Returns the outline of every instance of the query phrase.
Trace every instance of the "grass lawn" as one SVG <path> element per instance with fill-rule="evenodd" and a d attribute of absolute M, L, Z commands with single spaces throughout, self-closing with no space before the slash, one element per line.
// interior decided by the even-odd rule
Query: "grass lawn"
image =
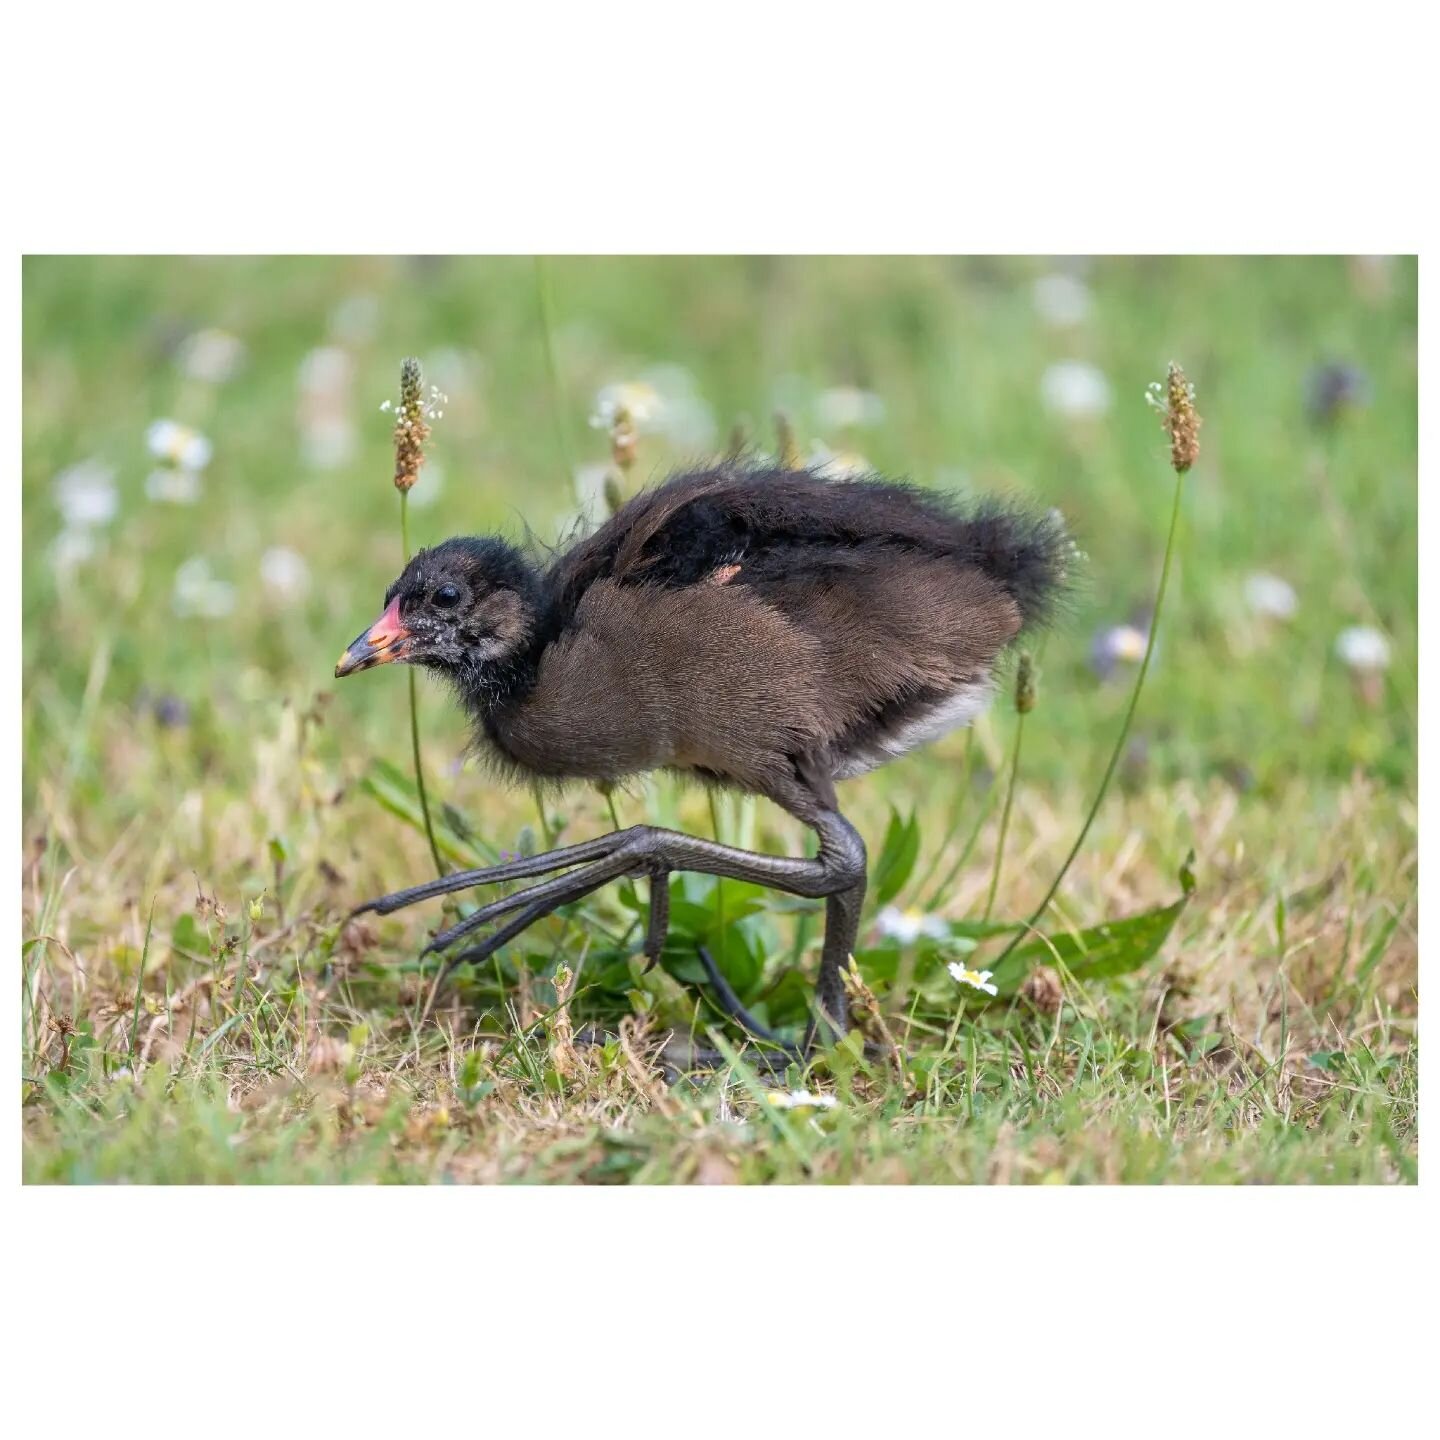
<path fill-rule="evenodd" d="M 1327 259 L 796 259 L 30 259 L 24 267 L 22 1077 L 25 1176 L 31 1182 L 1395 1182 L 1417 1171 L 1417 379 L 1415 262 Z M 474 898 L 342 925 L 353 904 L 434 873 L 415 800 L 404 672 L 332 680 L 336 655 L 372 618 L 402 559 L 386 400 L 409 353 L 448 397 L 409 516 L 413 544 L 491 530 L 553 542 L 604 494 L 610 438 L 586 422 L 602 386 L 632 380 L 656 395 L 626 487 L 741 440 L 774 451 L 779 410 L 800 453 L 950 488 L 1025 496 L 1064 511 L 1087 557 L 1073 609 L 1035 646 L 1040 678 L 1001 844 L 1018 716 L 1005 690 L 977 726 L 840 790 L 873 860 L 859 968 L 863 1033 L 776 1083 L 696 991 L 695 940 L 706 941 L 740 995 L 778 1028 L 798 1034 L 819 945 L 819 910 L 738 884 L 675 878 L 675 941 L 648 975 L 637 952 L 645 882 L 610 887 L 440 988 L 418 954 L 427 932 Z M 769 805 L 650 778 L 607 796 L 587 786 L 539 798 L 491 779 L 444 692 L 421 678 L 420 735 L 443 861 L 476 864 L 644 821 L 796 854 L 808 837 Z M 951 979 L 948 961 L 982 969 L 1042 898 L 1083 822 L 1120 727 L 1160 567 L 1173 486 L 1165 437 L 1142 396 L 1173 356 L 1187 366 L 1205 419 L 1202 457 L 1185 481 L 1180 550 L 1136 724 L 1086 846 L 995 1000 Z M 732 1057 L 703 1075 L 677 1074 L 691 1040 Z M 775 1096 L 801 1087 L 836 1103 L 784 1109 Z"/>

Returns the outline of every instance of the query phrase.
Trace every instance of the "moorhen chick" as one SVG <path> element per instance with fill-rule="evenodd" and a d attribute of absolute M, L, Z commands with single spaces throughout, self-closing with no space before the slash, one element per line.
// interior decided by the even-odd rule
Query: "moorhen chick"
<path fill-rule="evenodd" d="M 393 661 L 423 665 L 449 680 L 494 761 L 512 779 L 609 781 L 661 768 L 768 798 L 815 830 L 820 842 L 814 860 L 757 854 L 646 824 L 505 864 L 456 873 L 371 901 L 356 912 L 389 913 L 419 901 L 486 883 L 566 872 L 494 901 L 434 938 L 426 952 L 443 950 L 492 921 L 512 917 L 451 962 L 482 959 L 543 916 L 621 876 L 650 877 L 645 956 L 659 958 L 668 924 L 668 875 L 686 870 L 730 877 L 826 901 L 826 926 L 817 984 L 818 1020 L 843 1035 L 847 1019 L 842 971 L 853 948 L 866 884 L 866 846 L 839 809 L 834 783 L 860 775 L 969 722 L 988 701 L 996 657 L 1023 629 L 1043 621 L 1054 607 L 1071 547 L 1059 518 L 992 502 L 964 509 L 934 493 L 876 478 L 848 479 L 732 461 L 675 476 L 633 498 L 590 535 L 540 563 L 499 537 L 453 538 L 417 554 L 386 593 L 383 614 L 341 655 L 337 678 Z M 705 956 L 726 1007 L 760 1036 L 774 1038 L 743 1011 Z"/>

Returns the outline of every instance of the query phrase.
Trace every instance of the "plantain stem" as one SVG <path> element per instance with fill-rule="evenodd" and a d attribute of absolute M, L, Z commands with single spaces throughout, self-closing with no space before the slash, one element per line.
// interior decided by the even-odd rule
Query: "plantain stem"
<path fill-rule="evenodd" d="M 1087 837 L 1122 757 L 1151 661 L 1169 579 L 1179 526 L 1185 471 L 1177 469 L 1168 537 L 1145 650 L 1119 733 L 1099 788 L 1076 840 L 1042 900 L 1026 923 L 1020 927 L 992 963 L 998 966 L 1022 941 L 1034 932 L 1037 924 L 1044 916 Z"/>
<path fill-rule="evenodd" d="M 409 687 L 409 704 L 413 762 L 418 797 L 427 838 L 438 877 L 443 877 L 447 872 L 439 852 L 433 828 L 422 765 L 418 723 L 417 678 L 413 667 L 407 667 Z M 401 535 L 405 565 L 409 563 L 411 556 L 408 528 L 408 490 L 401 489 L 400 496 Z"/>
<path fill-rule="evenodd" d="M 1001 818 L 991 879 L 982 919 L 989 922 L 997 894 L 1003 863 L 1005 846 L 1020 763 L 1021 749 L 1026 717 L 1024 712 L 1017 714 L 1009 777 Z"/>

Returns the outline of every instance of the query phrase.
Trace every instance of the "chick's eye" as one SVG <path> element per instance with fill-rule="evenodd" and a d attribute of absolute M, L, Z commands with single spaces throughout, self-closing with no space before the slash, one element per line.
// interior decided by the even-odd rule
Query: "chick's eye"
<path fill-rule="evenodd" d="M 433 603 L 442 608 L 450 608 L 456 605 L 460 599 L 458 588 L 451 584 L 444 584 L 437 588 L 433 596 Z"/>

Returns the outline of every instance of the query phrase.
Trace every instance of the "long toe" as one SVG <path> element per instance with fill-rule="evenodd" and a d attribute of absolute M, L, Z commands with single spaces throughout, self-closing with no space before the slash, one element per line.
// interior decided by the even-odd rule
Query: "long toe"
<path fill-rule="evenodd" d="M 525 907 L 537 907 L 536 918 L 549 913 L 561 905 L 580 898 L 630 869 L 630 862 L 625 856 L 613 856 L 590 864 L 576 871 L 558 876 L 487 904 L 455 925 L 438 934 L 421 952 L 422 956 L 442 951 L 491 920 Z"/>
<path fill-rule="evenodd" d="M 379 897 L 356 908 L 348 918 L 371 912 L 385 915 L 422 901 L 480 885 L 523 879 L 560 870 L 613 855 L 623 846 L 626 832 L 615 832 L 588 841 L 491 866 L 459 872 Z"/>

